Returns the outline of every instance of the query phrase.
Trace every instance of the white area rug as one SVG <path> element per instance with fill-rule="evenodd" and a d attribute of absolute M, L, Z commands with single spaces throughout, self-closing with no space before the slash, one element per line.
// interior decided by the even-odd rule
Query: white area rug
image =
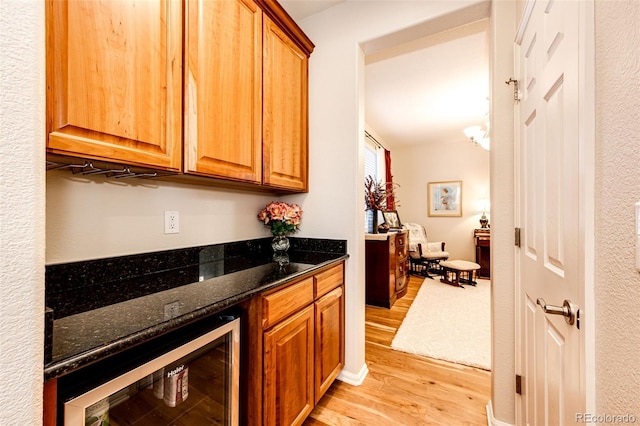
<path fill-rule="evenodd" d="M 490 281 L 479 279 L 476 287 L 466 285 L 461 288 L 442 283 L 437 278 L 433 280 L 426 278 L 393 340 L 391 347 L 396 350 L 480 368 L 487 370 L 491 369 Z"/>

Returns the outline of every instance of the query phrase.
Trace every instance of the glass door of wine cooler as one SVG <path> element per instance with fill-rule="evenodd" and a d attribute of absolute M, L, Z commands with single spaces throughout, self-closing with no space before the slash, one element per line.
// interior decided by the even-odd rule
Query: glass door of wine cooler
<path fill-rule="evenodd" d="M 122 426 L 126 425 L 145 426 L 170 425 L 174 426 L 225 425 L 238 425 L 239 343 L 239 319 L 235 319 L 157 358 L 71 400 L 64 404 L 64 426 Z"/>

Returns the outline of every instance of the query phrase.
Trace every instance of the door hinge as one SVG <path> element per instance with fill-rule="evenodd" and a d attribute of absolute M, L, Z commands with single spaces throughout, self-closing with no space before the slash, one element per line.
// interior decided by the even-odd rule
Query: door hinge
<path fill-rule="evenodd" d="M 517 227 L 516 226 L 515 231 L 514 242 L 516 247 L 521 247 L 521 228 Z"/>
<path fill-rule="evenodd" d="M 514 93 L 513 97 L 514 101 L 520 101 L 520 97 L 519 84 L 518 80 L 511 78 L 508 80 L 504 82 L 508 85 L 510 85 L 512 82 L 514 85 Z"/>
<path fill-rule="evenodd" d="M 516 393 L 521 395 L 522 393 L 522 376 L 520 375 L 516 375 L 515 380 L 515 387 Z"/>

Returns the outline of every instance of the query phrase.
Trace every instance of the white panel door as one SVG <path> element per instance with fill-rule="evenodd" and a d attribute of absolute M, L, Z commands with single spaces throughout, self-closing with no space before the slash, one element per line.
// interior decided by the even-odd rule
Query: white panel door
<path fill-rule="evenodd" d="M 584 146 L 581 129 L 581 47 L 581 1 L 551 1 L 531 1 L 527 4 L 516 42 L 516 58 L 521 99 L 517 108 L 519 189 L 518 222 L 521 229 L 521 243 L 517 263 L 519 286 L 517 297 L 519 357 L 518 370 L 522 377 L 522 388 L 518 406 L 518 424 L 537 425 L 554 425 L 574 424 L 585 410 L 584 326 L 578 318 L 572 325 L 563 316 L 544 313 L 542 299 L 548 304 L 562 307 L 565 299 L 580 307 L 584 307 L 584 217 L 581 213 L 585 183 L 581 175 Z"/>

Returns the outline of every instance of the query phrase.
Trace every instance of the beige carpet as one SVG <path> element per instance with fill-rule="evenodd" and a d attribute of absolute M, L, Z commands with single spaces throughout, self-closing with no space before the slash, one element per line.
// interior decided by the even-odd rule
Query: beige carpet
<path fill-rule="evenodd" d="M 461 288 L 442 283 L 437 279 L 425 279 L 392 342 L 392 349 L 489 370 L 491 366 L 490 280 L 479 280 L 476 287 L 466 285 Z"/>

